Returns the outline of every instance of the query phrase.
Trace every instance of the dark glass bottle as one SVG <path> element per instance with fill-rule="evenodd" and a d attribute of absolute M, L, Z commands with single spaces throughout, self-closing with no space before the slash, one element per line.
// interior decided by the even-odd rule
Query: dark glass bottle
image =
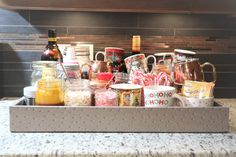
<path fill-rule="evenodd" d="M 139 54 L 140 54 L 141 50 L 140 46 L 141 44 L 141 40 L 139 35 L 135 35 L 134 37 L 133 35 L 132 42 L 132 55 Z"/>
<path fill-rule="evenodd" d="M 56 31 L 55 29 L 52 29 L 48 30 L 48 45 L 47 43 L 46 49 L 41 56 L 41 60 L 46 61 L 56 61 L 63 62 L 63 58 L 62 54 L 59 49 L 57 44 Z"/>

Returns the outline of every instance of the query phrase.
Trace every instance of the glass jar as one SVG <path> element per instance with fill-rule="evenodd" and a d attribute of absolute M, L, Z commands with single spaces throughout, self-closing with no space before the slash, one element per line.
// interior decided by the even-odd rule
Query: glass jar
<path fill-rule="evenodd" d="M 64 67 L 69 78 L 69 79 L 76 80 L 80 79 L 81 75 L 80 72 L 80 68 L 79 64 L 73 63 L 63 63 Z M 63 70 L 62 69 L 61 65 L 59 63 L 57 68 L 58 70 L 58 78 L 62 78 L 64 81 L 66 78 L 66 77 Z"/>
<path fill-rule="evenodd" d="M 115 84 L 126 83 L 128 83 L 129 79 L 129 75 L 126 73 L 119 72 L 114 74 L 115 76 Z"/>
<path fill-rule="evenodd" d="M 42 77 L 39 81 L 38 79 L 37 88 L 35 102 L 36 105 L 43 106 L 60 106 L 64 105 L 64 100 L 62 82 L 61 80 L 56 78 L 56 70 L 57 69 L 53 68 L 44 67 L 42 71 Z"/>
<path fill-rule="evenodd" d="M 109 75 L 98 73 L 100 75 L 96 75 L 98 76 L 97 78 L 90 81 L 91 88 L 92 87 L 95 89 L 108 89 L 111 84 L 113 84 L 113 79 L 114 77 L 112 73 L 109 74 L 107 73 Z"/>
<path fill-rule="evenodd" d="M 56 61 L 33 61 L 32 64 L 32 71 L 33 69 L 31 76 L 31 86 L 37 86 L 37 84 L 38 80 L 42 78 L 42 71 L 43 67 L 53 68 L 56 69 L 58 62 Z"/>
<path fill-rule="evenodd" d="M 101 90 L 96 90 L 95 93 L 95 106 L 118 106 L 118 102 L 117 93 L 115 91 L 104 89 L 99 89 Z"/>
<path fill-rule="evenodd" d="M 90 57 L 90 53 L 88 49 L 81 49 L 81 47 L 74 47 L 74 49 L 77 62 L 78 61 L 81 67 L 83 64 L 91 64 L 91 61 L 89 57 Z"/>
<path fill-rule="evenodd" d="M 72 83 L 66 82 L 66 88 L 64 96 L 65 105 L 68 106 L 91 106 L 92 96 L 91 91 L 89 85 L 89 80 L 82 79 L 77 81 L 72 81 Z"/>
<path fill-rule="evenodd" d="M 74 49 L 75 51 L 76 59 L 79 63 L 81 70 L 80 68 L 81 74 L 81 78 L 84 79 L 89 79 L 90 81 L 92 72 L 91 69 L 91 61 L 89 57 L 90 56 L 90 52 L 86 49 L 82 49 L 79 47 L 75 47 Z"/>

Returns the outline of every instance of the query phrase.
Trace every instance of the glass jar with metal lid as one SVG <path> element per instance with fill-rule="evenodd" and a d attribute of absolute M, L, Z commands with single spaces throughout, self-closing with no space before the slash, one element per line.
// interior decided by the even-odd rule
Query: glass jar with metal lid
<path fill-rule="evenodd" d="M 63 65 L 67 74 L 68 78 L 72 80 L 76 80 L 80 79 L 81 75 L 80 71 L 80 67 L 79 64 L 75 63 L 63 63 Z M 58 71 L 58 78 L 63 78 L 61 79 L 66 80 L 66 77 L 64 72 L 60 64 L 59 63 L 57 67 Z"/>
<path fill-rule="evenodd" d="M 64 98 L 62 82 L 61 80 L 57 78 L 56 69 L 54 68 L 43 67 L 42 72 L 42 78 L 38 80 L 37 87 L 36 95 L 35 100 L 35 104 L 41 106 L 60 106 L 64 105 Z"/>
<path fill-rule="evenodd" d="M 79 63 L 81 72 L 81 78 L 84 79 L 91 79 L 91 67 L 90 52 L 89 53 L 88 49 L 82 49 L 78 47 L 75 47 L 75 51 L 76 59 Z"/>
<path fill-rule="evenodd" d="M 66 106 L 90 106 L 92 105 L 91 100 L 92 102 L 92 96 L 90 88 L 90 81 L 85 79 L 82 79 L 78 80 L 70 82 L 66 82 L 66 88 L 64 96 L 64 101 Z"/>
<path fill-rule="evenodd" d="M 57 67 L 58 62 L 56 61 L 33 61 L 32 64 L 32 71 L 33 69 L 31 76 L 31 85 L 33 86 L 37 86 L 37 84 L 38 80 L 42 78 L 42 71 L 43 67 L 46 67 L 56 69 Z"/>

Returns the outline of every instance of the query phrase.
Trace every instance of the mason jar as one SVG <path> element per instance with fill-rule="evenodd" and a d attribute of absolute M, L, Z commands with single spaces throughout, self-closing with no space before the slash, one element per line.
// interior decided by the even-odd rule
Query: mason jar
<path fill-rule="evenodd" d="M 42 78 L 38 80 L 37 85 L 36 95 L 35 100 L 35 105 L 42 106 L 63 106 L 64 104 L 64 98 L 62 82 L 61 80 L 57 78 L 56 68 L 52 68 L 44 67 L 42 70 Z"/>
<path fill-rule="evenodd" d="M 56 61 L 33 61 L 32 63 L 32 67 L 31 82 L 31 86 L 37 86 L 37 84 L 38 80 L 42 78 L 42 71 L 43 67 L 45 67 L 52 68 L 56 70 L 58 62 Z"/>
<path fill-rule="evenodd" d="M 68 78 L 72 80 L 79 80 L 81 77 L 80 68 L 79 64 L 75 63 L 63 63 L 63 65 L 67 74 Z M 60 64 L 59 63 L 57 67 L 58 71 L 58 78 L 60 78 L 64 80 L 66 80 L 66 76 Z"/>
<path fill-rule="evenodd" d="M 78 80 L 70 82 L 66 82 L 66 87 L 64 97 L 64 101 L 66 106 L 91 106 L 92 104 L 92 94 L 89 86 L 90 84 L 89 80 L 83 79 L 79 80 Z"/>

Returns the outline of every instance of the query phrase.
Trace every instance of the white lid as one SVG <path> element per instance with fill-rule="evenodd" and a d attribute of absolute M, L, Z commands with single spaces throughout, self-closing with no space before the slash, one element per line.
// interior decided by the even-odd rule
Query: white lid
<path fill-rule="evenodd" d="M 141 85 L 133 84 L 114 84 L 110 86 L 112 89 L 115 89 L 128 90 L 141 89 L 143 87 Z"/>
<path fill-rule="evenodd" d="M 187 50 L 177 49 L 176 50 L 175 48 L 174 52 L 185 54 L 189 54 L 194 55 L 197 53 L 195 52 Z"/>
<path fill-rule="evenodd" d="M 115 47 L 105 47 L 105 49 L 112 49 L 123 50 L 124 52 L 124 49 L 123 48 Z"/>
<path fill-rule="evenodd" d="M 24 87 L 23 92 L 24 96 L 28 97 L 29 98 L 35 98 L 37 88 L 33 86 L 26 86 L 28 87 Z"/>
<path fill-rule="evenodd" d="M 79 68 L 80 67 L 78 63 L 79 62 L 65 62 L 67 63 L 63 63 L 64 67 L 73 67 L 77 68 L 78 67 Z"/>
<path fill-rule="evenodd" d="M 171 56 L 175 54 L 171 52 L 163 52 L 161 53 L 156 53 L 153 55 L 158 56 Z"/>

